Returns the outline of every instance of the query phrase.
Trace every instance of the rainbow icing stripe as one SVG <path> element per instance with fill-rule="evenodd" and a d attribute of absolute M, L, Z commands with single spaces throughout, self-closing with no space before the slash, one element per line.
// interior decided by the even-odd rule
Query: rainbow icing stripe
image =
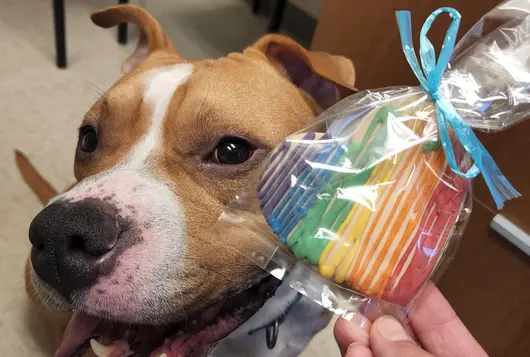
<path fill-rule="evenodd" d="M 421 140 L 426 121 L 407 117 L 396 111 L 384 107 L 372 111 L 360 119 L 353 134 L 341 133 L 339 140 L 326 133 L 310 133 L 294 135 L 285 141 L 271 156 L 262 175 L 258 191 L 262 213 L 273 230 L 299 259 L 306 259 L 318 268 L 321 275 L 338 283 L 348 286 L 365 295 L 381 297 L 387 301 L 405 305 L 414 297 L 431 275 L 447 246 L 469 192 L 469 182 L 452 171 L 448 165 L 443 150 L 435 143 Z M 468 164 L 463 149 L 456 146 L 458 158 L 464 165 Z"/>

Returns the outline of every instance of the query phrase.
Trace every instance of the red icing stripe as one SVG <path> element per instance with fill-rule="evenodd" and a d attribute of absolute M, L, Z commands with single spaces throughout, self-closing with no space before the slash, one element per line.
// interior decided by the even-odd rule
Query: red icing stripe
<path fill-rule="evenodd" d="M 402 257 L 386 286 L 382 297 L 386 300 L 404 306 L 419 292 L 431 275 L 441 258 L 462 208 L 462 204 L 470 190 L 470 182 L 454 173 L 448 165 L 445 171 L 441 176 L 447 182 L 451 183 L 453 187 L 449 186 L 444 182 L 440 182 L 435 189 L 427 205 L 421 220 L 419 228 L 413 240 Z M 472 164 L 465 154 L 464 148 L 456 143 L 455 148 L 455 156 L 460 162 L 461 169 L 465 172 Z M 411 254 L 414 254 L 408 266 L 404 267 Z M 400 274 L 401 278 L 394 289 L 393 287 Z M 400 273 L 405 269 L 404 275 Z"/>
<path fill-rule="evenodd" d="M 442 182 L 438 184 L 427 205 L 418 230 L 412 242 L 398 264 L 383 293 L 384 300 L 403 305 L 407 305 L 423 286 L 431 274 L 434 268 L 441 257 L 457 218 L 460 213 L 462 203 L 468 192 L 468 184 L 467 180 L 455 174 L 448 166 L 443 179 L 453 184 L 457 191 Z M 400 274 L 410 255 L 413 249 L 413 257 L 396 287 L 392 289 L 396 280 Z"/>

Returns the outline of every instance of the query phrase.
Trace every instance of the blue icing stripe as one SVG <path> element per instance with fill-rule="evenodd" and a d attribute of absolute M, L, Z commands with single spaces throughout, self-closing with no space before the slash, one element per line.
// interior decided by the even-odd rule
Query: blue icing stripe
<path fill-rule="evenodd" d="M 297 195 L 301 191 L 305 191 L 300 187 L 306 187 L 311 181 L 311 174 L 312 170 L 310 167 L 306 167 L 302 172 L 297 179 L 297 184 L 289 189 L 287 193 L 277 205 L 273 211 L 273 215 L 274 219 L 284 222 L 286 217 L 292 210 L 297 208 L 296 204 L 292 203 L 297 201 L 293 199 L 293 195 Z M 320 158 L 323 153 L 319 152 L 312 161 L 316 162 L 320 162 Z"/>
<path fill-rule="evenodd" d="M 289 190 L 287 197 L 278 205 L 273 213 L 273 218 L 274 224 L 272 225 L 274 232 L 278 234 L 281 240 L 285 243 L 290 233 L 302 218 L 306 216 L 310 208 L 316 199 L 318 193 L 322 191 L 332 177 L 333 171 L 326 168 L 319 168 L 313 169 L 310 167 L 304 170 L 299 180 L 300 184 Z M 340 161 L 343 151 L 338 143 L 334 143 L 332 151 L 333 151 L 331 158 L 329 158 L 330 150 L 325 150 L 320 152 L 315 159 L 314 162 L 330 166 L 334 166 Z M 306 188 L 311 186 L 311 190 Z M 298 204 L 303 201 L 303 205 Z"/>

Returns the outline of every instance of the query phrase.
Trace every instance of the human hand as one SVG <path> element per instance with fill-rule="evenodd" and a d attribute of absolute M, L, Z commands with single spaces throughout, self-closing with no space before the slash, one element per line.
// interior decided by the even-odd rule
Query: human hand
<path fill-rule="evenodd" d="M 344 357 L 483 357 L 487 357 L 486 353 L 463 324 L 442 294 L 433 284 L 429 283 L 418 300 L 410 316 L 411 322 L 409 332 L 397 320 L 389 316 L 380 317 L 372 323 L 362 316 L 356 316 L 350 321 L 341 318 L 337 320 L 334 331 L 337 342 Z"/>

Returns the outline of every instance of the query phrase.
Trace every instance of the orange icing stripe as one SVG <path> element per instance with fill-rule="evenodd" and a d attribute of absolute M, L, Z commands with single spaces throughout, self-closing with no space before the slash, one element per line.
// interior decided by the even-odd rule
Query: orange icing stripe
<path fill-rule="evenodd" d="M 360 213 L 350 230 L 347 238 L 350 243 L 350 246 L 341 247 L 344 252 L 344 256 L 349 255 L 345 262 L 343 258 L 336 267 L 340 268 L 336 272 L 336 279 L 342 282 L 346 277 L 350 265 L 355 258 L 357 250 L 364 232 L 368 224 L 372 211 L 368 208 L 362 205 L 358 205 Z M 391 161 L 387 161 L 377 167 L 382 167 L 381 171 L 378 175 L 373 177 L 369 182 L 372 186 L 380 182 L 388 182 L 392 176 L 397 165 L 394 165 Z M 384 187 L 380 186 L 378 188 L 379 193 L 384 191 Z"/>
<path fill-rule="evenodd" d="M 364 255 L 371 237 L 376 227 L 381 223 L 380 220 L 382 215 L 385 210 L 383 209 L 379 209 L 366 236 L 369 239 L 365 239 L 359 253 L 360 258 Z M 360 269 L 361 259 L 357 259 L 353 271 L 348 280 L 351 285 L 352 286 L 358 289 L 359 278 L 363 275 L 358 273 Z M 400 167 L 408 167 L 413 160 L 414 156 L 419 154 L 418 152 L 408 155 L 405 163 Z M 385 198 L 380 207 L 386 207 L 390 198 L 394 195 L 388 194 Z M 403 151 L 398 156 L 398 161 L 396 164 L 396 166 L 401 163 L 401 159 L 403 155 Z M 369 255 L 373 254 L 374 247 L 376 247 L 378 242 L 377 241 L 370 251 Z M 387 185 L 384 189 L 390 189 Z M 392 161 L 389 158 L 388 161 Z M 385 222 L 385 226 L 388 224 Z"/>
<path fill-rule="evenodd" d="M 417 228 L 422 216 L 418 211 L 424 209 L 439 181 L 438 177 L 434 174 L 441 172 L 445 161 L 445 156 L 443 150 L 439 149 L 427 156 L 422 166 L 422 171 L 419 176 L 420 180 L 418 185 L 414 185 L 411 193 L 411 197 L 418 198 L 414 205 L 411 209 L 413 214 L 407 221 L 407 225 L 405 231 L 401 236 L 401 240 L 396 248 L 392 253 L 389 263 L 376 285 L 373 293 L 381 297 L 384 292 L 387 283 L 396 265 L 401 252 L 406 249 L 405 245 L 409 240 L 412 233 Z M 397 230 L 393 230 L 391 237 L 396 236 L 401 226 Z M 371 274 L 375 275 L 378 267 L 374 266 Z M 410 211 L 405 212 L 410 216 Z M 382 250 L 386 252 L 386 247 Z M 389 243 L 388 249 L 391 247 Z M 428 167 L 430 163 L 431 168 Z M 412 240 L 410 243 L 414 243 Z"/>
<path fill-rule="evenodd" d="M 346 238 L 347 239 L 338 242 L 334 241 L 332 246 L 330 243 L 326 248 L 330 247 L 329 252 L 325 257 L 325 261 L 321 259 L 321 270 L 325 267 L 334 271 L 331 275 L 337 274 L 336 269 L 343 263 L 345 258 L 349 250 L 355 252 L 359 244 L 360 239 L 365 228 L 365 225 L 357 230 L 353 228 Z M 350 211 L 347 217 L 341 226 L 338 232 L 338 236 L 343 236 L 348 228 L 350 224 L 357 225 L 361 222 L 366 221 L 368 217 L 372 212 L 364 206 L 356 203 Z M 365 186 L 369 185 L 373 185 L 379 182 L 385 182 L 391 174 L 394 165 L 390 162 L 386 161 L 376 167 L 369 180 Z M 366 216 L 366 219 L 358 219 L 354 222 L 352 222 L 354 215 L 361 210 L 361 217 Z M 342 282 L 345 278 L 339 270 L 338 282 Z M 383 188 L 379 188 L 380 192 Z M 328 261 L 332 258 L 332 262 Z M 384 175 L 383 178 L 379 176 Z M 353 254 L 352 260 L 355 256 Z"/>
<path fill-rule="evenodd" d="M 368 258 L 361 272 L 360 277 L 364 276 L 365 272 L 369 269 L 369 266 L 380 244 L 382 244 L 388 230 L 392 228 L 394 225 L 404 221 L 410 209 L 407 199 L 404 203 L 404 206 L 398 211 L 399 206 L 402 205 L 406 190 L 404 187 L 399 194 L 383 227 L 380 234 L 373 245 L 368 255 Z M 359 288 L 364 293 L 370 295 L 374 293 L 369 289 L 372 280 L 378 268 L 377 263 L 379 260 L 382 253 L 386 254 L 394 239 L 394 235 L 390 235 L 384 242 L 383 248 L 378 255 L 375 263 L 370 270 L 367 277 L 363 281 Z M 422 158 L 424 154 L 421 148 L 417 146 L 412 154 L 412 159 L 405 164 L 405 168 L 415 164 L 418 160 Z M 398 181 L 409 180 L 409 176 L 405 177 L 401 175 Z M 395 219 L 395 223 L 392 223 L 397 213 L 399 216 Z M 393 230 L 391 234 L 396 234 Z M 413 171 L 410 175 L 414 175 Z M 388 189 L 392 189 L 392 187 L 388 187 Z M 388 196 L 393 196 L 392 194 Z"/>
<path fill-rule="evenodd" d="M 362 254 L 368 244 L 369 236 L 363 234 L 370 223 L 370 216 L 374 214 L 368 207 L 362 207 L 362 214 L 367 217 L 363 217 L 364 224 L 361 231 L 356 230 L 356 226 L 359 222 L 354 222 L 353 227 L 351 227 L 350 235 L 356 238 L 356 244 L 349 255 L 348 264 L 341 269 L 341 273 L 344 273 L 344 279 L 348 279 L 347 274 L 354 259 L 357 258 L 356 265 L 360 264 L 363 256 Z M 385 168 L 382 171 L 385 177 L 374 177 L 372 185 L 383 182 L 388 182 L 391 178 L 397 165 L 392 162 L 392 160 L 386 160 L 378 166 Z M 382 196 L 385 191 L 386 186 L 378 186 L 378 196 Z M 400 153 L 397 160 L 399 162 L 404 154 Z M 363 244 L 360 252 L 359 249 L 361 243 Z M 363 237 L 368 237 L 368 239 L 363 239 Z"/>

